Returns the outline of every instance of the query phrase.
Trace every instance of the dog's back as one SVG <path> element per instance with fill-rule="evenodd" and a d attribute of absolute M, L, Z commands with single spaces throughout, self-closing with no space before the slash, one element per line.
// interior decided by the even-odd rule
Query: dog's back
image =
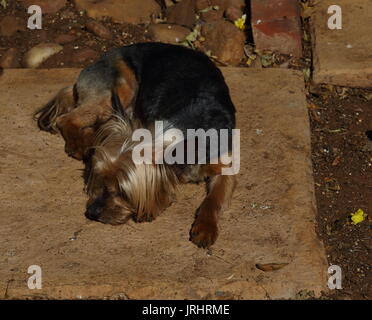
<path fill-rule="evenodd" d="M 138 88 L 133 105 L 134 116 L 139 119 L 146 125 L 158 120 L 167 121 L 175 127 L 184 131 L 189 128 L 201 128 L 207 130 L 211 128 L 220 129 L 231 129 L 235 127 L 235 110 L 231 101 L 228 88 L 220 71 L 205 54 L 183 47 L 157 43 L 141 43 L 112 50 L 102 56 L 100 60 L 82 71 L 77 82 L 77 90 L 80 99 L 85 99 L 96 95 L 111 94 L 111 90 L 118 76 L 118 70 L 114 62 L 121 58 L 134 72 L 138 84 Z"/>

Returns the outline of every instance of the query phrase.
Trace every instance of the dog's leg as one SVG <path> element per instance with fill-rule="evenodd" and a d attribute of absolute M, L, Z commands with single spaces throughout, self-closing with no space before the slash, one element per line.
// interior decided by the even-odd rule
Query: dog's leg
<path fill-rule="evenodd" d="M 218 234 L 218 217 L 223 208 L 228 206 L 236 184 L 235 176 L 218 174 L 210 177 L 207 187 L 207 195 L 200 206 L 197 211 L 195 220 L 190 231 L 190 240 L 199 247 L 206 248 L 210 246 L 216 241 Z"/>

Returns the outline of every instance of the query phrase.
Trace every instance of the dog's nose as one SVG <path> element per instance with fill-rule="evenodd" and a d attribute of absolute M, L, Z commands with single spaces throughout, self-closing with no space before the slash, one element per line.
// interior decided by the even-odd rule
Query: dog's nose
<path fill-rule="evenodd" d="M 96 204 L 91 204 L 87 209 L 85 213 L 85 215 L 88 219 L 98 221 L 98 219 L 101 213 L 102 209 L 101 207 L 94 205 Z"/>

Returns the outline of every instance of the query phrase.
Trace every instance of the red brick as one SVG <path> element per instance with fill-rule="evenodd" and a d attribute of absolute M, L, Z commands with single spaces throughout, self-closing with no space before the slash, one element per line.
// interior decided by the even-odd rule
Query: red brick
<path fill-rule="evenodd" d="M 260 23 L 253 25 L 253 34 L 256 47 L 259 50 L 268 50 L 277 51 L 284 54 L 292 54 L 293 56 L 300 57 L 302 56 L 302 34 L 299 21 L 300 20 L 295 17 L 287 19 L 279 19 Z"/>
<path fill-rule="evenodd" d="M 302 55 L 302 32 L 300 20 L 300 8 L 297 0 L 252 0 L 251 3 L 252 27 L 255 44 L 257 49 L 262 50 L 266 49 L 282 53 L 289 54 L 299 57 Z"/>
<path fill-rule="evenodd" d="M 297 0 L 251 0 L 251 4 L 252 20 L 253 23 L 257 23 L 257 20 L 265 21 L 285 18 L 298 17 L 300 16 L 300 9 L 299 4 Z"/>

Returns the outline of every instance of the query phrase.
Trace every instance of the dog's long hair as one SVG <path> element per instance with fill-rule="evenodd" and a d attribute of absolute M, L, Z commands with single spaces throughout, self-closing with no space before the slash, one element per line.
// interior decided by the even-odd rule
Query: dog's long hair
<path fill-rule="evenodd" d="M 136 164 L 132 158 L 132 154 L 133 148 L 140 142 L 132 141 L 132 135 L 135 129 L 143 127 L 137 119 L 133 121 L 126 117 L 115 116 L 101 127 L 97 134 L 92 161 L 92 166 L 88 180 L 87 187 L 87 192 L 90 197 L 95 197 L 95 187 L 100 184 L 96 179 L 117 179 L 111 183 L 116 183 L 122 195 L 129 205 L 129 210 L 136 213 L 136 220 L 146 220 L 151 217 L 154 217 L 169 205 L 170 200 L 169 195 L 173 194 L 179 182 L 173 168 L 165 164 Z"/>

